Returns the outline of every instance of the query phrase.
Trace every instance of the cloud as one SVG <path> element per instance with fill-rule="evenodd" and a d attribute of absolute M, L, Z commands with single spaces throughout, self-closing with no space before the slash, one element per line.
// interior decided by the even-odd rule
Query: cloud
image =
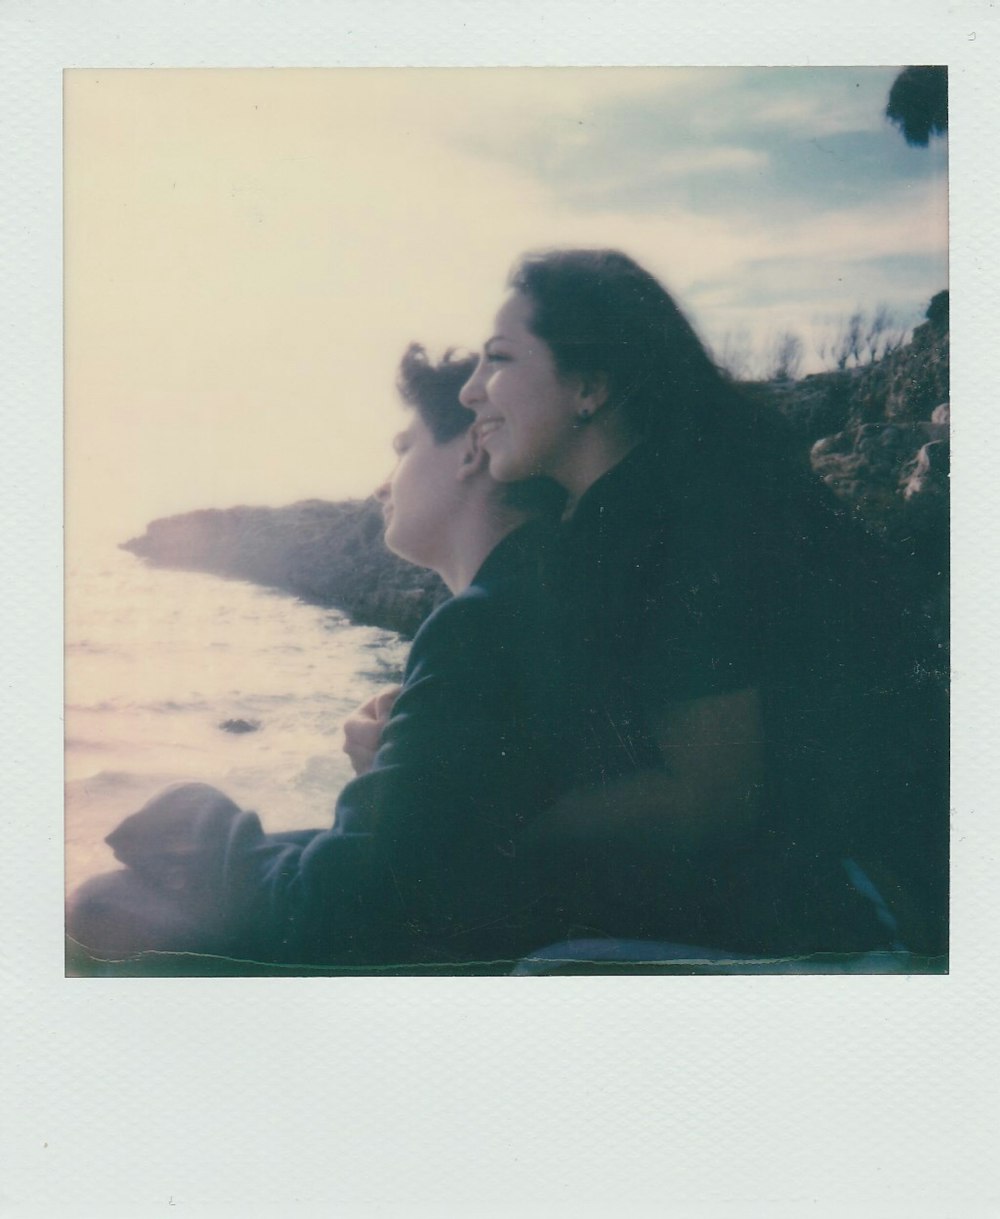
<path fill-rule="evenodd" d="M 910 150 L 884 119 L 885 99 L 896 69 L 795 69 L 686 70 L 682 75 L 665 70 L 645 80 L 659 85 L 618 97 L 597 97 L 582 111 L 537 112 L 531 105 L 506 113 L 502 122 L 473 128 L 459 139 L 464 151 L 485 161 L 508 164 L 538 182 L 563 204 L 582 211 L 649 213 L 678 208 L 729 215 L 733 223 L 785 224 L 807 208 L 829 209 L 881 198 L 887 205 L 946 170 L 944 149 Z"/>
<path fill-rule="evenodd" d="M 675 149 L 664 154 L 654 168 L 665 175 L 673 176 L 735 170 L 757 170 L 765 168 L 769 162 L 769 156 L 764 150 L 735 146 L 720 145 L 715 147 Z"/>
<path fill-rule="evenodd" d="M 945 269 L 947 197 L 943 151 L 912 150 L 892 131 L 886 141 L 865 127 L 872 105 L 843 73 L 795 76 L 747 70 L 514 70 L 413 72 L 367 69 L 349 72 L 70 73 L 67 90 L 67 418 L 73 510 L 113 486 L 143 517 L 181 507 L 366 492 L 384 473 L 388 440 L 398 421 L 393 383 L 396 361 L 408 340 L 476 345 L 487 331 L 511 262 L 527 248 L 577 244 L 621 247 L 662 279 L 710 339 L 737 325 L 755 336 L 821 310 L 917 295 Z M 892 71 L 870 69 L 869 92 L 877 94 Z M 836 114 L 839 133 L 820 123 L 825 111 Z"/>
<path fill-rule="evenodd" d="M 776 68 L 739 70 L 710 77 L 702 83 L 701 104 L 694 112 L 699 135 L 712 138 L 736 130 L 758 135 L 800 135 L 806 131 L 815 137 L 862 131 L 878 132 L 886 126 L 883 115 L 888 91 L 897 68 Z"/>
<path fill-rule="evenodd" d="M 701 307 L 721 311 L 783 308 L 789 325 L 795 322 L 804 307 L 813 313 L 836 313 L 855 306 L 870 307 L 883 300 L 908 312 L 927 302 L 933 293 L 946 285 L 941 260 L 931 255 L 908 254 L 869 257 L 831 258 L 778 257 L 752 260 L 741 266 L 738 275 L 703 280 L 690 285 L 688 296 Z"/>

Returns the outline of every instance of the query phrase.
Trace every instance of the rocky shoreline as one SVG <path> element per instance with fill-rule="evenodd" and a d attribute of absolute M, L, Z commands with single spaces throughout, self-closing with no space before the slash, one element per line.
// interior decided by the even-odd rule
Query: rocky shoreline
<path fill-rule="evenodd" d="M 245 580 L 286 592 L 310 603 L 339 608 L 357 623 L 378 626 L 411 637 L 428 613 L 448 595 L 438 576 L 397 559 L 383 544 L 383 525 L 380 506 L 371 498 L 334 503 L 313 499 L 278 508 L 240 506 L 227 509 L 200 510 L 152 521 L 143 536 L 124 541 L 121 547 L 156 566 L 206 572 L 225 577 Z"/>
<path fill-rule="evenodd" d="M 948 293 L 939 293 L 907 345 L 867 366 L 815 374 L 798 381 L 758 383 L 746 387 L 749 393 L 766 396 L 785 415 L 814 470 L 863 523 L 898 555 L 911 589 L 914 616 L 943 653 L 938 676 L 944 676 L 948 626 Z M 208 572 L 270 586 L 312 603 L 340 608 L 355 621 L 412 636 L 422 620 L 448 593 L 439 579 L 396 558 L 384 547 L 381 511 L 374 498 L 334 503 L 314 499 L 278 508 L 248 506 L 197 511 L 153 521 L 142 536 L 123 543 L 123 548 L 158 566 Z"/>

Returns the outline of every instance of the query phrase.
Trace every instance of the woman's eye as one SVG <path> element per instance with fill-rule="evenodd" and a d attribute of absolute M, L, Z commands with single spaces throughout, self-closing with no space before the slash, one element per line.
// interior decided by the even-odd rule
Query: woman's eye
<path fill-rule="evenodd" d="M 508 355 L 502 353 L 488 352 L 485 356 L 486 362 L 494 364 L 496 363 L 509 362 L 510 358 Z"/>

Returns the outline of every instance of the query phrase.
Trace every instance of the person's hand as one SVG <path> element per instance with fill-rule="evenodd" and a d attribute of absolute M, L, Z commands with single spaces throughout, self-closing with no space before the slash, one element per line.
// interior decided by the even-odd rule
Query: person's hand
<path fill-rule="evenodd" d="M 362 775 L 370 770 L 379 745 L 382 732 L 401 689 L 398 684 L 387 687 L 364 703 L 345 721 L 343 750 L 350 760 L 356 775 Z"/>
<path fill-rule="evenodd" d="M 210 874 L 215 862 L 221 858 L 232 823 L 241 813 L 240 808 L 221 791 L 205 783 L 187 782 L 171 785 L 153 797 L 136 813 L 126 818 L 105 840 L 111 847 L 117 859 L 149 882 L 173 892 L 190 891 L 204 874 Z"/>

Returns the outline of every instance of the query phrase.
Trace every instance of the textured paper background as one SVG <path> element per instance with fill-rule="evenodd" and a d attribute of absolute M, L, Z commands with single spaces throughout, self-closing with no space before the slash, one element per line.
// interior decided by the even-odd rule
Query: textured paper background
<path fill-rule="evenodd" d="M 996 72 L 1000 27 L 993 1 L 863 0 L 842 3 L 608 2 L 205 2 L 5 1 L 0 7 L 2 88 L 3 377 L 3 775 L 7 841 L 4 853 L 2 1215 L 494 1215 L 971 1216 L 1000 1214 L 997 1155 L 996 799 L 995 524 L 992 435 L 996 424 Z M 955 652 L 952 972 L 948 978 L 715 978 L 66 980 L 62 976 L 61 667 L 61 72 L 68 67 L 409 65 L 414 64 L 921 64 L 951 65 L 951 121 Z"/>

